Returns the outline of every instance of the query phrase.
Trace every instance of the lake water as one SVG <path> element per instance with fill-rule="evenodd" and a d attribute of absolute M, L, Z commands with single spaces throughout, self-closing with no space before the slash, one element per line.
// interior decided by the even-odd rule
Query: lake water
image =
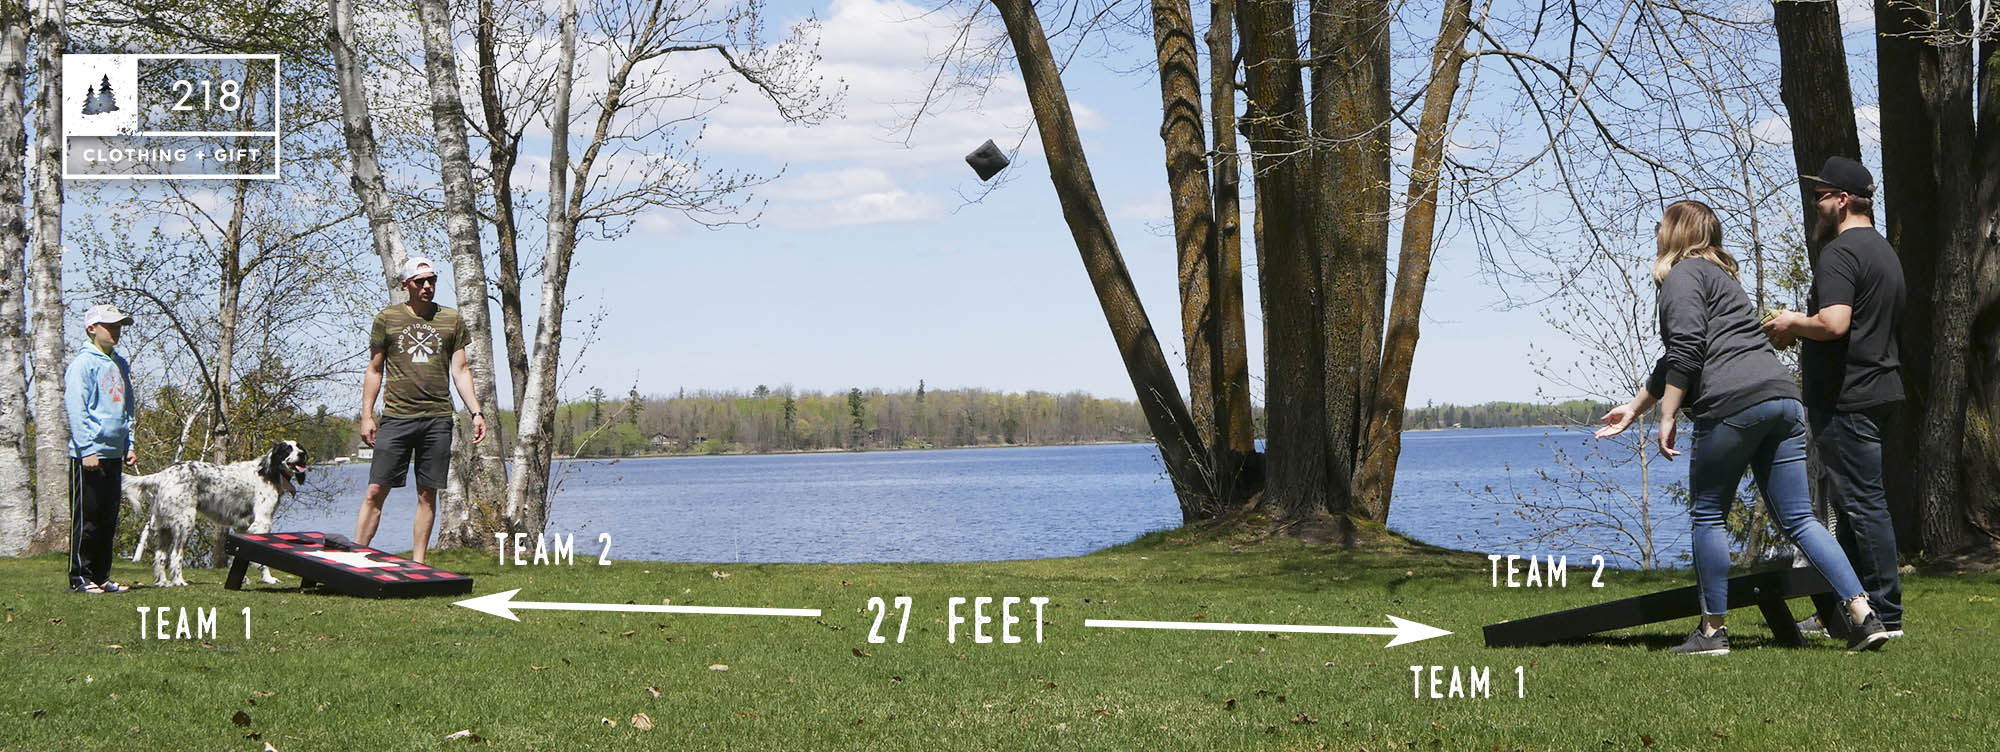
<path fill-rule="evenodd" d="M 598 534 L 612 533 L 611 559 L 722 562 L 980 561 L 1080 555 L 1179 524 L 1178 508 L 1155 448 L 1149 444 L 1109 445 L 559 462 L 549 532 L 575 534 L 578 555 L 596 555 Z M 1439 545 L 1480 551 L 1560 554 L 1587 562 L 1594 546 L 1631 553 L 1637 548 L 1609 533 L 1586 531 L 1562 540 L 1516 545 L 1549 526 L 1532 523 L 1496 499 L 1578 499 L 1563 483 L 1542 479 L 1537 469 L 1563 480 L 1557 448 L 1581 458 L 1592 444 L 1586 433 L 1565 429 L 1516 428 L 1406 432 L 1390 520 L 1390 529 Z M 365 464 L 314 468 L 308 487 L 332 496 L 332 502 L 297 504 L 279 513 L 278 529 L 350 532 L 367 477 Z M 1687 519 L 1680 503 L 1663 500 L 1667 485 L 1685 478 L 1685 462 L 1653 463 L 1660 551 L 1684 552 Z M 375 545 L 407 551 L 415 493 L 406 487 L 391 494 Z M 1591 464 L 1606 482 L 1597 496 L 1639 489 L 1637 467 L 1612 468 L 1600 461 Z"/>

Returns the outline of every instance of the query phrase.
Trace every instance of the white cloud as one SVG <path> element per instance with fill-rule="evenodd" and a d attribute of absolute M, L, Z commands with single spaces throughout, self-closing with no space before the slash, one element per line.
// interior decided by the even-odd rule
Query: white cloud
<path fill-rule="evenodd" d="M 1788 116 L 1779 115 L 1763 119 L 1753 124 L 1750 128 L 1751 136 L 1761 142 L 1772 144 L 1790 144 L 1793 138 Z"/>
<path fill-rule="evenodd" d="M 1855 108 L 1855 113 L 1858 135 L 1865 149 L 1869 146 L 1879 146 L 1881 142 L 1881 111 L 1879 106 L 1869 105 Z"/>

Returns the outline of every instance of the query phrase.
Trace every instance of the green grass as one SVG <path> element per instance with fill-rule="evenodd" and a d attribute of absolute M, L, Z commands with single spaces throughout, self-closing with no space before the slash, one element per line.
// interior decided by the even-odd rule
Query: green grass
<path fill-rule="evenodd" d="M 1566 590 L 1492 589 L 1483 556 L 1347 553 L 1282 543 L 1236 552 L 1222 542 L 1180 546 L 1157 534 L 1134 544 L 1076 559 L 970 564 L 824 565 L 705 565 L 632 562 L 503 570 L 491 556 L 449 551 L 436 563 L 477 577 L 479 594 L 521 587 L 518 599 L 823 608 L 824 619 L 520 611 L 517 623 L 451 606 L 452 598 L 374 601 L 279 587 L 224 591 L 219 571 L 189 570 L 194 587 L 91 597 L 62 593 L 60 557 L 0 561 L 0 658 L 8 676 L 0 700 L 0 748 L 15 749 L 454 749 L 489 745 L 501 749 L 1472 749 L 1990 749 L 1999 734 L 1999 579 L 1991 575 L 1906 578 L 1911 635 L 1879 653 L 1849 655 L 1828 641 L 1797 651 L 1773 646 L 1755 609 L 1733 612 L 1736 653 L 1717 659 L 1666 654 L 1692 622 L 1657 625 L 1582 643 L 1531 649 L 1483 648 L 1480 625 L 1689 583 L 1687 573 L 1606 572 L 1606 588 L 1589 589 L 1590 569 L 1573 570 Z M 1387 613 L 1456 631 L 1456 635 L 1385 650 L 1385 637 L 1084 629 L 1086 617 L 1382 626 Z M 950 596 L 1049 596 L 1043 644 L 947 643 L 944 604 Z M 1410 665 L 1488 666 L 1491 699 L 1413 699 Z M 220 633 L 207 641 L 142 639 L 136 607 L 217 608 Z M 869 596 L 914 598 L 906 643 L 869 644 Z M 122 559 L 113 575 L 129 584 L 150 574 Z M 1526 698 L 1515 698 L 1515 666 L 1525 666 Z M 252 608 L 252 639 L 244 640 L 240 609 Z M 485 742 L 444 739 L 465 728 Z M 642 712 L 654 728 L 633 727 Z"/>

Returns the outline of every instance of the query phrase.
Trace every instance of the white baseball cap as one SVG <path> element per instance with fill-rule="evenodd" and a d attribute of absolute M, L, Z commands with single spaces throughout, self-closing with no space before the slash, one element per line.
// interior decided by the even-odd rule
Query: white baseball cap
<path fill-rule="evenodd" d="M 413 257 L 405 261 L 401 268 L 401 280 L 405 282 L 428 273 L 435 276 L 434 265 L 430 259 L 421 257 Z"/>
<path fill-rule="evenodd" d="M 86 328 L 93 325 L 104 324 L 130 325 L 134 319 L 108 303 L 88 308 L 84 318 L 84 324 Z"/>

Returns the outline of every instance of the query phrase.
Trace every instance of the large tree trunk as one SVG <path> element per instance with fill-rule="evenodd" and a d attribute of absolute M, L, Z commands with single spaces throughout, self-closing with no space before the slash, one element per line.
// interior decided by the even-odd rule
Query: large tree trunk
<path fill-rule="evenodd" d="M 1011 40 L 1034 113 L 1057 196 L 1132 383 L 1180 502 L 1183 519 L 1196 519 L 1213 504 L 1213 491 L 1197 464 L 1204 447 L 1124 264 L 1095 189 L 1061 79 L 1041 25 L 1030 0 L 994 0 Z"/>
<path fill-rule="evenodd" d="M 547 523 L 547 496 L 552 458 L 559 347 L 570 255 L 575 240 L 569 201 L 569 118 L 575 72 L 577 11 L 576 0 L 564 0 L 561 19 L 561 50 L 556 72 L 556 89 L 550 121 L 549 199 L 546 258 L 534 349 L 526 384 L 524 401 L 517 409 L 518 427 L 513 452 L 514 471 L 509 481 L 505 519 L 510 532 L 539 533 Z"/>
<path fill-rule="evenodd" d="M 480 98 L 489 148 L 489 159 L 494 201 L 494 227 L 499 264 L 497 286 L 513 406 L 517 411 L 524 402 L 528 369 L 528 354 L 524 337 L 518 251 L 518 230 L 511 184 L 511 174 L 518 160 L 519 143 L 510 130 L 499 86 L 494 0 L 479 0 L 476 22 L 475 47 L 479 65 Z M 495 437 L 499 436 L 500 423 L 497 419 L 488 423 Z"/>
<path fill-rule="evenodd" d="M 1471 0 L 1447 0 L 1442 14 L 1439 35 L 1432 57 L 1432 78 L 1428 86 L 1414 144 L 1407 206 L 1402 228 L 1398 271 L 1379 377 L 1375 385 L 1364 458 L 1354 486 L 1362 517 L 1385 522 L 1392 497 L 1408 381 L 1419 334 L 1421 310 L 1431 264 L 1438 196 L 1445 147 L 1450 129 L 1452 104 L 1458 89 L 1461 69 L 1466 58 L 1464 41 L 1471 27 Z"/>
<path fill-rule="evenodd" d="M 1978 72 L 1978 100 L 1977 173 L 1975 248 L 1972 279 L 1970 348 L 1967 353 L 1969 391 L 1963 448 L 1965 478 L 1961 494 L 1967 501 L 1966 518 L 1990 552 L 2000 550 L 2000 176 L 2000 119 L 2000 63 L 1993 62 L 2000 53 L 2000 39 L 1989 35 L 1979 42 L 1978 59 L 1984 61 Z M 1984 0 L 1984 16 L 1992 20 L 2000 9 L 1993 0 Z"/>
<path fill-rule="evenodd" d="M 407 257 L 399 224 L 391 208 L 391 200 L 379 162 L 379 151 L 368 106 L 363 68 L 355 56 L 355 35 L 352 0 L 329 0 L 329 24 L 327 34 L 341 106 L 342 131 L 351 159 L 350 184 L 361 203 L 370 229 L 372 245 L 380 261 L 391 304 L 403 302 L 406 296 L 400 285 L 400 267 Z"/>
<path fill-rule="evenodd" d="M 1322 259 L 1318 281 L 1329 296 L 1322 311 L 1325 369 L 1328 495 L 1325 501 L 1329 513 L 1371 520 L 1374 513 L 1354 495 L 1357 469 L 1368 442 L 1368 412 L 1379 365 L 1387 261 L 1389 194 L 1389 6 L 1382 0 L 1312 0 L 1308 29 L 1314 63 L 1310 106 L 1314 141 L 1312 194 L 1324 217 L 1315 227 L 1313 246 Z"/>
<path fill-rule="evenodd" d="M 1968 541 L 1971 531 L 1960 486 L 1962 465 L 1982 458 L 1962 457 L 1968 386 L 1966 378 L 1972 317 L 1971 278 L 1975 236 L 1974 200 L 1965 189 L 1974 185 L 1973 63 L 1968 6 L 1940 18 L 1895 0 L 1877 0 L 1879 82 L 1882 94 L 1884 181 L 1889 190 L 1888 235 L 1903 259 L 1911 303 L 1928 296 L 1928 306 L 1912 305 L 1902 345 L 1905 392 L 1913 396 L 1904 406 L 1917 433 L 1915 487 L 1920 547 L 1931 554 L 1952 553 Z M 1946 32 L 1935 37 L 1924 32 L 1935 20 Z"/>
<path fill-rule="evenodd" d="M 1261 480 L 1245 466 L 1256 453 L 1248 370 L 1242 271 L 1242 238 L 1237 133 L 1234 40 L 1234 0 L 1212 0 L 1207 41 L 1210 57 L 1210 111 L 1214 158 L 1213 199 L 1216 228 L 1216 254 L 1211 267 L 1217 345 L 1211 352 L 1215 430 L 1211 451 L 1216 469 L 1215 495 L 1226 506 L 1236 506 L 1261 490 Z"/>
<path fill-rule="evenodd" d="M 1235 485 L 1224 481 L 1216 405 L 1218 362 L 1222 349 L 1215 271 L 1220 259 L 1202 119 L 1198 65 L 1191 10 L 1187 0 L 1154 0 L 1152 4 L 1154 35 L 1162 97 L 1163 119 L 1161 128 L 1177 249 L 1181 312 L 1187 366 L 1191 415 L 1200 442 L 1195 455 L 1212 490 Z M 1214 518 L 1232 500 L 1220 493 L 1211 493 L 1204 504 L 1192 508 L 1183 503 L 1183 523 Z"/>
<path fill-rule="evenodd" d="M 488 417 L 489 428 L 500 424 L 494 378 L 492 337 L 487 302 L 484 258 L 481 252 L 471 162 L 449 16 L 443 0 L 416 0 L 425 48 L 425 66 L 431 94 L 432 112 L 445 195 L 446 228 L 449 240 L 457 299 L 469 339 L 465 349 L 475 394 L 459 396 Z M 453 436 L 453 469 L 439 504 L 437 544 L 443 547 L 483 545 L 498 528 L 507 470 L 501 452 L 488 450 L 499 443 L 475 445 L 470 441 L 470 419 L 457 421 Z"/>
<path fill-rule="evenodd" d="M 1299 43 L 1291 0 L 1244 0 L 1239 14 L 1249 105 L 1244 125 L 1251 147 L 1265 337 L 1266 470 L 1263 501 L 1292 521 L 1322 514 L 1332 492 L 1327 464 L 1332 455 L 1326 430 L 1326 368 L 1320 259 L 1315 251 L 1317 209 L 1309 176 L 1313 173 L 1305 139 L 1307 128 L 1304 88 L 1297 59 Z M 1346 497 L 1345 479 L 1337 492 Z"/>
<path fill-rule="evenodd" d="M 23 6 L 11 1 L 0 5 L 0 556 L 14 556 L 27 551 L 37 529 L 35 494 L 31 481 L 33 454 L 29 445 L 25 323 L 26 289 L 23 283 L 28 238 L 24 186 L 26 172 L 25 85 L 27 60 L 28 17 Z"/>
<path fill-rule="evenodd" d="M 61 550 L 68 544 L 68 444 L 71 439 L 62 389 L 65 370 L 64 311 L 61 276 L 61 237 L 63 193 L 61 75 L 61 58 L 66 46 L 64 23 L 65 6 L 62 0 L 42 0 L 37 9 L 33 33 L 36 50 L 37 84 L 34 160 L 34 226 L 29 261 L 29 282 L 33 319 L 33 393 L 36 421 L 36 517 L 39 530 L 30 552 Z"/>

